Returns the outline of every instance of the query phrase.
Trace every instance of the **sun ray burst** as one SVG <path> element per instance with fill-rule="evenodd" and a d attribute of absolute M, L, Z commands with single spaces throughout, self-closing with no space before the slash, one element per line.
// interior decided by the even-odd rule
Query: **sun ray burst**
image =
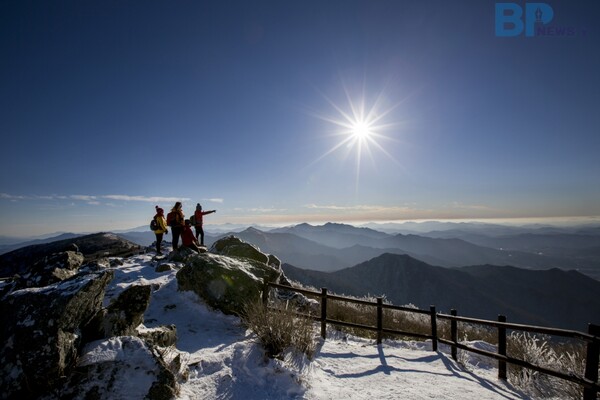
<path fill-rule="evenodd" d="M 400 167 L 400 163 L 394 157 L 380 142 L 387 141 L 395 141 L 395 139 L 384 134 L 384 131 L 388 131 L 398 126 L 397 123 L 387 121 L 391 114 L 404 100 L 384 109 L 385 96 L 383 91 L 377 94 L 373 102 L 368 103 L 365 93 L 367 88 L 363 87 L 362 95 L 357 97 L 352 96 L 346 85 L 342 85 L 346 104 L 342 105 L 335 102 L 329 97 L 317 89 L 319 93 L 335 112 L 333 115 L 323 115 L 319 113 L 313 113 L 314 116 L 338 128 L 333 135 L 341 136 L 341 140 L 310 164 L 310 166 L 322 160 L 328 156 L 344 148 L 348 151 L 347 156 L 353 152 L 355 160 L 355 180 L 356 190 L 358 190 L 363 158 L 369 159 L 372 165 L 376 165 L 375 150 L 381 153 Z"/>

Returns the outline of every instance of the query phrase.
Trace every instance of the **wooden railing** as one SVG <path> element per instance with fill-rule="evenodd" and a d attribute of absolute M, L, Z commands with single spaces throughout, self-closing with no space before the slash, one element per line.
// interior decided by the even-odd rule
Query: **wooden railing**
<path fill-rule="evenodd" d="M 432 340 L 432 351 L 437 351 L 439 342 L 450 346 L 452 359 L 457 360 L 457 349 L 475 353 L 498 360 L 498 378 L 507 380 L 507 363 L 516 365 L 575 383 L 583 387 L 583 400 L 595 400 L 600 389 L 598 375 L 600 348 L 600 325 L 589 324 L 587 333 L 576 331 L 519 324 L 507 323 L 505 316 L 500 315 L 497 321 L 487 320 L 458 316 L 456 310 L 451 310 L 450 314 L 436 313 L 436 307 L 431 305 L 429 311 L 406 307 L 384 304 L 382 298 L 378 297 L 375 302 L 328 294 L 327 288 L 323 288 L 319 292 L 287 286 L 268 282 L 263 291 L 263 303 L 268 307 L 270 287 L 299 293 L 320 299 L 320 315 L 297 314 L 320 321 L 322 338 L 326 339 L 326 328 L 329 324 L 367 330 L 376 332 L 378 345 L 382 342 L 383 334 L 398 335 Z M 522 360 L 507 356 L 507 330 L 537 333 L 576 339 L 587 343 L 585 373 L 583 377 L 550 369 Z M 497 329 L 498 344 L 496 353 L 468 346 L 458 342 L 458 322 L 481 325 Z M 373 307 L 376 313 L 376 326 L 341 321 L 328 318 L 328 300 L 333 300 Z M 383 309 L 402 311 L 430 316 L 430 334 L 426 334 L 390 329 L 386 329 L 383 325 Z M 437 325 L 438 319 L 450 321 L 450 340 L 439 337 Z"/>

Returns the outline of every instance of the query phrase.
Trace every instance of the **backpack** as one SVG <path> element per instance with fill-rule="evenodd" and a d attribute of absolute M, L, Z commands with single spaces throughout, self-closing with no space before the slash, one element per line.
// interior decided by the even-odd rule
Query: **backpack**
<path fill-rule="evenodd" d="M 155 231 L 159 229 L 160 228 L 158 223 L 156 219 L 157 218 L 153 218 L 150 223 L 150 230 Z"/>
<path fill-rule="evenodd" d="M 166 219 L 168 227 L 169 226 L 172 227 L 174 222 L 175 222 L 176 217 L 176 213 L 173 211 L 172 211 L 167 214 L 167 217 Z"/>
<path fill-rule="evenodd" d="M 192 215 L 190 218 L 191 225 L 194 226 L 196 225 L 196 219 L 195 215 Z"/>

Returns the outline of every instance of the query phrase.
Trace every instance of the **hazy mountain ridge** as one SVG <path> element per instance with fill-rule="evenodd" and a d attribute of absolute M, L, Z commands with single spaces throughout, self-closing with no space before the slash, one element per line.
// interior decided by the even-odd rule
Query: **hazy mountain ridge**
<path fill-rule="evenodd" d="M 458 223 L 429 221 L 425 223 L 408 223 L 400 225 L 419 230 L 438 229 L 418 234 L 388 233 L 369 228 L 336 223 L 315 226 L 306 223 L 288 227 L 271 229 L 254 227 L 223 233 L 208 231 L 204 242 L 208 245 L 221 237 L 233 234 L 255 244 L 265 251 L 279 256 L 284 262 L 303 268 L 329 272 L 350 267 L 385 253 L 406 254 L 432 265 L 447 267 L 458 267 L 483 264 L 502 265 L 511 265 L 522 268 L 543 269 L 555 268 L 580 270 L 588 275 L 600 280 L 600 228 L 594 226 L 572 227 L 552 227 L 535 225 L 524 227 L 518 227 L 478 223 Z M 130 230 L 119 232 L 121 237 L 143 246 L 149 246 L 156 240 L 153 232 L 147 229 L 140 231 Z M 170 241 L 170 235 L 166 235 L 165 240 Z"/>
<path fill-rule="evenodd" d="M 8 243 L 9 244 L 0 245 L 0 254 L 4 254 L 21 248 L 34 245 L 38 245 L 50 243 L 59 240 L 63 240 L 75 238 L 83 236 L 85 234 L 63 233 L 57 233 L 56 235 L 52 235 L 38 239 L 26 240 L 15 238 L 6 238 Z"/>
<path fill-rule="evenodd" d="M 452 308 L 456 308 L 461 315 L 495 320 L 498 314 L 505 314 L 511 322 L 515 322 L 582 330 L 589 322 L 598 323 L 600 319 L 600 299 L 597 295 L 600 290 L 600 282 L 574 271 L 564 271 L 556 269 L 533 271 L 508 266 L 504 267 L 486 265 L 457 268 L 435 267 L 406 255 L 385 254 L 350 268 L 329 273 L 302 270 L 288 264 L 282 265 L 287 277 L 298 282 L 316 287 L 325 287 L 337 293 L 359 296 L 370 295 L 383 295 L 394 304 L 413 304 L 425 310 L 431 305 L 435 305 L 438 311 L 447 312 Z"/>
<path fill-rule="evenodd" d="M 514 240 L 524 249 L 535 248 L 531 251 L 499 249 L 502 246 L 488 247 L 458 238 L 435 238 L 411 234 L 407 235 L 401 234 L 392 235 L 366 228 L 357 228 L 352 226 L 339 224 L 327 224 L 322 226 L 302 225 L 272 230 L 268 232 L 246 230 L 237 234 L 267 251 L 280 256 L 284 262 L 307 269 L 322 271 L 332 271 L 352 266 L 384 253 L 407 254 L 433 265 L 448 267 L 459 267 L 467 265 L 489 264 L 496 265 L 511 265 L 522 268 L 543 269 L 556 268 L 567 269 L 580 269 L 596 279 L 600 279 L 600 252 L 595 248 L 586 248 L 596 240 L 600 243 L 600 236 L 572 234 L 561 234 L 557 238 L 556 233 L 546 235 L 536 234 L 518 234 Z M 544 239 L 551 250 L 549 256 L 537 250 L 536 243 L 544 243 Z M 566 242 L 568 238 L 571 243 L 569 248 L 551 248 L 557 243 Z M 490 246 L 494 244 L 494 238 L 481 236 L 482 242 Z M 285 243 L 275 237 L 283 233 L 287 234 Z M 297 242 L 301 242 L 300 251 L 290 251 L 290 248 L 298 248 Z M 533 238 L 530 244 L 526 241 L 529 237 Z M 504 236 L 505 241 L 514 239 Z"/>

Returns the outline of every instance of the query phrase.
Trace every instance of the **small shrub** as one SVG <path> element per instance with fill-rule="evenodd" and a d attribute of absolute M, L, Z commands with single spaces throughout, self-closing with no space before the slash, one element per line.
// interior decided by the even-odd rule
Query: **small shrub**
<path fill-rule="evenodd" d="M 311 358 L 315 352 L 316 346 L 314 335 L 314 325 L 312 320 L 305 317 L 297 316 L 294 311 L 289 309 L 287 306 L 276 310 L 271 309 L 267 310 L 259 300 L 258 302 L 248 304 L 245 308 L 242 319 L 245 325 L 257 335 L 265 350 L 267 356 L 273 358 L 282 357 L 284 351 L 290 348 L 293 348 Z"/>
<path fill-rule="evenodd" d="M 541 337 L 527 333 L 519 333 L 513 332 L 507 339 L 507 355 L 546 368 L 562 372 L 583 376 L 585 367 L 585 346 L 552 342 L 546 337 Z M 516 386 L 534 395 L 544 397 L 556 397 L 572 399 L 581 398 L 583 393 L 580 385 L 539 372 L 512 364 L 508 364 L 509 380 Z"/>

